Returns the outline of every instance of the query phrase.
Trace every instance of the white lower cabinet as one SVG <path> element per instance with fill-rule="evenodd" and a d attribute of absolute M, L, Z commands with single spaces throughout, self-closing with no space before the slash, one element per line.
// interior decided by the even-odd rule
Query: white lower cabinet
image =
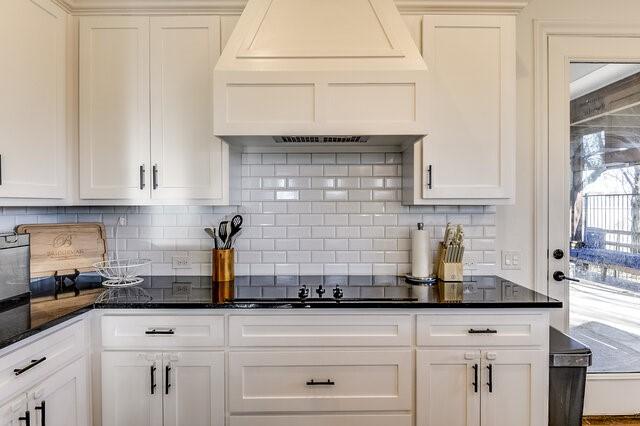
<path fill-rule="evenodd" d="M 224 426 L 224 354 L 216 352 L 178 352 L 172 353 L 115 351 L 102 353 L 102 400 L 103 426 L 120 426 L 125 425 L 148 426 L 175 426 L 179 425 L 200 426 Z"/>
<path fill-rule="evenodd" d="M 86 357 L 83 357 L 54 374 L 27 393 L 30 413 L 34 417 L 31 422 L 31 426 L 83 426 L 88 424 L 89 406 L 87 402 L 88 388 L 87 374 L 88 370 Z"/>
<path fill-rule="evenodd" d="M 0 425 L 5 426 L 23 426 L 26 422 L 28 417 L 30 422 L 31 414 L 28 408 L 26 394 L 22 394 L 0 406 Z"/>
<path fill-rule="evenodd" d="M 45 379 L 33 388 L 11 400 L 0 407 L 0 426 L 14 425 L 18 426 L 87 426 L 89 417 L 87 359 L 83 357 L 68 365 Z"/>
<path fill-rule="evenodd" d="M 484 385 L 481 397 L 481 426 L 546 426 L 548 419 L 548 354 L 541 350 L 489 350 L 483 351 L 482 368 L 482 381 Z M 486 383 L 492 383 L 491 390 Z"/>
<path fill-rule="evenodd" d="M 416 426 L 543 426 L 547 424 L 547 382 L 548 374 L 546 358 L 546 352 L 542 350 L 519 350 L 515 349 L 499 350 L 418 350 L 417 355 L 417 377 L 416 381 L 417 409 Z"/>
<path fill-rule="evenodd" d="M 409 414 L 363 414 L 325 415 L 316 414 L 312 415 L 289 415 L 259 416 L 232 416 L 230 419 L 230 426 L 338 426 L 412 426 L 412 416 Z"/>
<path fill-rule="evenodd" d="M 286 412 L 401 411 L 412 409 L 412 354 L 410 350 L 386 351 L 355 351 L 333 350 L 326 351 L 250 352 L 231 352 L 229 363 L 229 405 L 231 413 Z"/>

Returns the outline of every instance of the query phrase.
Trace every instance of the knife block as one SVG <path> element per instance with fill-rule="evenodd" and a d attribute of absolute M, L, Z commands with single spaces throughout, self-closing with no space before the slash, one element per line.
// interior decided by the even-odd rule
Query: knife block
<path fill-rule="evenodd" d="M 440 249 L 438 267 L 437 272 L 437 276 L 439 280 L 446 282 L 459 282 L 463 281 L 463 263 L 459 262 L 451 263 L 453 262 L 445 262 L 447 250 L 444 244 L 440 242 Z"/>
<path fill-rule="evenodd" d="M 441 261 L 438 268 L 438 277 L 441 281 L 448 282 L 463 282 L 463 263 L 448 263 Z"/>

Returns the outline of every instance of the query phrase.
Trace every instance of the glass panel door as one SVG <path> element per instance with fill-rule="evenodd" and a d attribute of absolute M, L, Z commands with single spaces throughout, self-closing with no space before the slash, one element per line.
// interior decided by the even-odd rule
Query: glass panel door
<path fill-rule="evenodd" d="M 570 103 L 569 196 L 570 251 L 568 275 L 570 280 L 569 333 L 593 350 L 593 364 L 589 372 L 640 372 L 640 64 L 592 63 L 571 63 Z"/>

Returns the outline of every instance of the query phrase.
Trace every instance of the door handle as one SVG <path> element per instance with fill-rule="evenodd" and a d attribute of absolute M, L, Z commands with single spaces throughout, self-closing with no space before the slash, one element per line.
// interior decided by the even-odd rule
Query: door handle
<path fill-rule="evenodd" d="M 39 406 L 35 406 L 35 410 L 39 410 L 40 411 L 41 419 L 40 426 L 46 426 L 46 410 L 45 401 L 41 401 L 41 403 Z"/>
<path fill-rule="evenodd" d="M 31 360 L 30 364 L 24 367 L 16 369 L 13 370 L 16 377 L 24 373 L 39 364 L 43 362 L 48 358 L 44 357 L 43 357 L 37 360 Z"/>
<path fill-rule="evenodd" d="M 144 331 L 146 335 L 173 335 L 175 334 L 175 330 L 171 328 L 159 330 L 154 328 L 152 329 Z"/>
<path fill-rule="evenodd" d="M 18 418 L 19 421 L 23 421 L 25 422 L 25 426 L 31 426 L 30 413 L 28 410 L 26 410 L 24 416 Z"/>
<path fill-rule="evenodd" d="M 555 271 L 553 274 L 553 276 L 554 280 L 559 281 L 568 280 L 566 281 L 579 282 L 581 280 L 569 277 L 568 277 L 561 271 Z"/>
<path fill-rule="evenodd" d="M 158 168 L 157 164 L 154 164 L 152 168 L 152 186 L 154 190 L 158 188 Z"/>
<path fill-rule="evenodd" d="M 145 166 L 144 164 L 139 166 L 139 184 L 140 190 L 142 190 L 146 187 L 145 179 L 146 170 L 145 172 Z"/>
<path fill-rule="evenodd" d="M 472 384 L 474 388 L 474 393 L 477 393 L 478 391 L 478 365 L 477 363 L 473 365 L 474 375 L 474 380 Z"/>
<path fill-rule="evenodd" d="M 155 382 L 155 375 L 156 369 L 155 364 L 154 364 L 150 366 L 150 387 L 152 396 L 154 393 L 155 395 L 155 390 L 157 386 Z"/>
<path fill-rule="evenodd" d="M 170 380 L 170 373 L 171 369 L 170 365 L 166 365 L 165 368 L 165 394 L 168 395 L 169 393 L 169 388 L 171 387 Z"/>
<path fill-rule="evenodd" d="M 474 329 L 472 328 L 468 330 L 469 335 L 470 334 L 497 334 L 498 332 L 497 330 L 488 328 L 484 329 Z"/>
<path fill-rule="evenodd" d="M 310 379 L 312 380 L 306 382 L 306 385 L 309 386 L 334 386 L 335 384 L 335 382 L 330 379 L 328 379 L 325 381 L 316 382 L 314 379 Z"/>
<path fill-rule="evenodd" d="M 493 391 L 493 368 L 492 364 L 489 364 L 487 367 L 489 375 L 489 380 L 487 383 L 489 392 L 492 393 Z"/>
<path fill-rule="evenodd" d="M 432 174 L 433 168 L 432 170 L 432 165 L 429 165 L 427 168 L 427 189 L 432 189 Z"/>

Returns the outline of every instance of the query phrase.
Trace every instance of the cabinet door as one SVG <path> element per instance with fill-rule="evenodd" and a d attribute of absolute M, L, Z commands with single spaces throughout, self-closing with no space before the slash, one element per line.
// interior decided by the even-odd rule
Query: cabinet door
<path fill-rule="evenodd" d="M 54 374 L 28 392 L 29 407 L 33 417 L 31 421 L 31 426 L 87 426 L 89 419 L 89 405 L 87 383 L 88 373 L 86 358 L 83 357 Z"/>
<path fill-rule="evenodd" d="M 416 426 L 480 426 L 480 351 L 450 350 L 427 350 L 417 351 L 416 408 Z"/>
<path fill-rule="evenodd" d="M 483 352 L 482 357 L 482 405 L 481 409 L 482 417 L 482 426 L 546 426 L 548 419 L 548 360 L 545 351 L 539 350 L 498 350 Z"/>
<path fill-rule="evenodd" d="M 0 51 L 5 59 L 0 69 L 0 197 L 41 198 L 65 198 L 67 182 L 65 126 L 65 29 L 66 14 L 49 0 L 3 0 L 0 4 Z"/>
<path fill-rule="evenodd" d="M 30 422 L 33 415 L 29 410 L 26 394 L 23 393 L 14 399 L 0 406 L 0 426 L 24 426 L 26 423 L 25 418 L 29 416 Z"/>
<path fill-rule="evenodd" d="M 515 149 L 515 16 L 466 16 L 428 15 L 423 18 L 423 54 L 428 67 L 428 116 L 430 132 L 423 142 L 422 194 L 424 199 L 508 199 L 513 197 Z"/>
<path fill-rule="evenodd" d="M 225 421 L 224 402 L 224 353 L 200 352 L 182 352 L 178 354 L 166 354 L 163 372 L 164 414 L 164 426 L 223 426 Z"/>
<path fill-rule="evenodd" d="M 111 426 L 133 425 L 140 426 L 162 426 L 162 397 L 163 393 L 162 384 L 162 362 L 160 354 L 140 352 L 102 352 L 102 426 Z"/>
<path fill-rule="evenodd" d="M 221 199 L 223 195 L 223 142 L 213 135 L 213 70 L 220 53 L 220 18 L 216 16 L 151 17 L 151 159 L 153 172 L 152 197 L 160 199 Z"/>
<path fill-rule="evenodd" d="M 80 197 L 84 199 L 149 199 L 149 146 L 150 142 L 149 125 L 149 17 L 100 16 L 102 17 L 80 17 L 80 51 L 79 55 L 80 85 L 80 134 L 79 149 L 80 171 Z"/>

